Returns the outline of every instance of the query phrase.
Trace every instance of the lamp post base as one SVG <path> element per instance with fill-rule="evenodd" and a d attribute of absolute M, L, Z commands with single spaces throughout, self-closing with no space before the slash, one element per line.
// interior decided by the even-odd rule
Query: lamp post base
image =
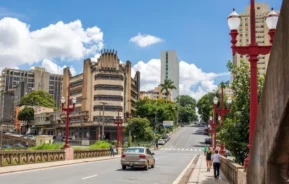
<path fill-rule="evenodd" d="M 70 148 L 70 145 L 69 144 L 65 144 L 64 147 L 64 149 Z"/>
<path fill-rule="evenodd" d="M 222 143 L 221 142 L 220 150 L 220 154 L 224 156 L 226 155 L 225 145 Z"/>
<path fill-rule="evenodd" d="M 249 164 L 249 159 L 250 161 L 249 155 L 244 161 L 244 168 L 247 169 Z"/>

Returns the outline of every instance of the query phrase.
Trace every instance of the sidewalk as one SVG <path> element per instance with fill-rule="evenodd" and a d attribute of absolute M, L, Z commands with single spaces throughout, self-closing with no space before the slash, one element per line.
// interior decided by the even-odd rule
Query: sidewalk
<path fill-rule="evenodd" d="M 0 167 L 0 175 L 3 174 L 11 173 L 16 172 L 32 170 L 48 168 L 53 167 L 59 167 L 68 165 L 79 164 L 83 163 L 99 161 L 115 159 L 120 158 L 119 154 L 114 157 L 107 156 L 103 157 L 99 157 L 82 159 L 71 160 L 61 161 L 48 162 L 42 163 L 28 164 L 22 165 L 18 165 L 10 166 Z"/>
<path fill-rule="evenodd" d="M 228 180 L 226 178 L 221 171 L 219 179 L 215 179 L 214 177 L 213 170 L 213 166 L 210 171 L 210 172 L 207 171 L 206 160 L 204 155 L 201 155 L 193 171 L 187 184 L 229 184 Z"/>

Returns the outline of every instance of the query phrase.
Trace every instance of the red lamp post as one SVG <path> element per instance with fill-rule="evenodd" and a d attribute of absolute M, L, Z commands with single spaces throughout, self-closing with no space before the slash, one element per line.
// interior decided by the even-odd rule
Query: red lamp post
<path fill-rule="evenodd" d="M 219 118 L 220 124 L 224 122 L 225 115 L 230 112 L 230 109 L 225 109 L 224 104 L 224 89 L 225 88 L 221 87 L 221 109 L 217 108 L 218 99 L 216 96 L 213 101 L 214 101 L 214 113 L 216 114 L 220 114 Z M 221 155 L 225 155 L 226 154 L 225 147 L 224 143 L 221 143 L 220 148 L 220 153 Z M 228 104 L 231 104 L 232 102 L 232 100 L 230 96 L 227 101 Z"/>
<path fill-rule="evenodd" d="M 212 137 L 211 141 L 212 139 L 212 145 L 214 151 L 216 148 L 216 130 L 219 125 L 219 123 L 218 125 L 215 121 L 215 117 L 214 119 L 211 115 L 210 117 L 210 124 L 211 128 L 210 133 L 212 133 Z"/>
<path fill-rule="evenodd" d="M 71 108 L 70 105 L 70 85 L 68 85 L 67 103 L 66 109 L 64 106 L 65 100 L 65 99 L 63 96 L 61 99 L 62 107 L 62 111 L 66 112 L 66 126 L 65 143 L 64 148 L 69 148 L 70 146 L 68 141 L 69 133 L 69 115 L 73 110 L 74 112 L 75 107 L 76 99 L 74 96 L 72 99 L 73 106 Z"/>
<path fill-rule="evenodd" d="M 231 39 L 233 55 L 236 53 L 243 55 L 249 55 L 250 69 L 250 119 L 249 142 L 248 146 L 249 148 L 249 154 L 245 161 L 245 168 L 247 167 L 250 159 L 251 150 L 256 120 L 258 106 L 257 85 L 257 69 L 258 55 L 265 55 L 269 53 L 271 49 L 271 45 L 265 46 L 259 46 L 256 41 L 256 37 L 255 14 L 255 4 L 254 0 L 250 0 L 250 7 L 251 5 L 250 14 L 250 23 L 251 41 L 250 45 L 246 46 L 236 46 L 237 41 L 238 29 L 241 23 L 241 18 L 236 12 L 234 8 L 233 11 L 228 18 L 228 24 L 231 31 L 230 34 L 232 39 Z M 269 34 L 271 38 L 270 42 L 273 43 L 273 39 L 275 31 L 277 26 L 278 18 L 278 14 L 272 9 L 266 18 L 266 23 L 269 30 Z"/>
<path fill-rule="evenodd" d="M 120 115 L 120 110 L 118 107 L 118 116 L 114 118 L 114 124 L 118 125 L 117 126 L 117 147 L 121 147 L 122 133 L 122 126 L 123 120 Z"/>

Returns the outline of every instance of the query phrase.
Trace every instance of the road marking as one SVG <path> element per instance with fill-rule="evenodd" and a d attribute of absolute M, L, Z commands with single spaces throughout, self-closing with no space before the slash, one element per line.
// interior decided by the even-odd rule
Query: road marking
<path fill-rule="evenodd" d="M 187 152 L 189 149 L 186 149 Z"/>
<path fill-rule="evenodd" d="M 196 151 L 197 151 L 197 149 L 193 150 Z"/>
<path fill-rule="evenodd" d="M 190 149 L 190 151 L 193 151 L 193 149 Z"/>
<path fill-rule="evenodd" d="M 198 150 L 201 151 L 201 149 Z"/>
<path fill-rule="evenodd" d="M 179 148 L 176 150 L 181 150 Z"/>
<path fill-rule="evenodd" d="M 90 176 L 87 177 L 81 179 L 84 180 L 98 176 L 99 175 L 94 175 Z"/>
<path fill-rule="evenodd" d="M 184 151 L 184 149 L 181 150 Z"/>

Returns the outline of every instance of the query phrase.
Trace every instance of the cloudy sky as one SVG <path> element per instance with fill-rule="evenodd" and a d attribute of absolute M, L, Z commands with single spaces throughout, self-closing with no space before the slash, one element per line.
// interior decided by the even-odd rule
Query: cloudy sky
<path fill-rule="evenodd" d="M 121 61 L 131 60 L 134 71 L 141 71 L 141 90 L 147 90 L 152 89 L 160 83 L 160 51 L 168 49 L 176 50 L 180 61 L 180 93 L 190 95 L 197 99 L 209 91 L 213 90 L 222 80 L 229 80 L 229 74 L 226 67 L 227 61 L 231 59 L 229 30 L 227 24 L 227 17 L 231 12 L 232 8 L 236 8 L 238 12 L 243 12 L 249 1 L 238 1 L 224 0 L 220 1 L 204 0 L 200 1 L 184 0 L 180 2 L 172 0 L 141 0 L 132 2 L 115 0 L 107 1 L 90 0 L 74 1 L 60 1 L 52 0 L 44 2 L 36 0 L 23 1 L 15 0 L 2 0 L 0 6 L 0 70 L 6 67 L 28 69 L 37 66 L 45 67 L 49 72 L 61 74 L 64 67 L 70 66 L 73 74 L 81 73 L 84 58 L 98 58 L 100 49 L 116 49 Z M 262 0 L 279 10 L 282 0 Z"/>

